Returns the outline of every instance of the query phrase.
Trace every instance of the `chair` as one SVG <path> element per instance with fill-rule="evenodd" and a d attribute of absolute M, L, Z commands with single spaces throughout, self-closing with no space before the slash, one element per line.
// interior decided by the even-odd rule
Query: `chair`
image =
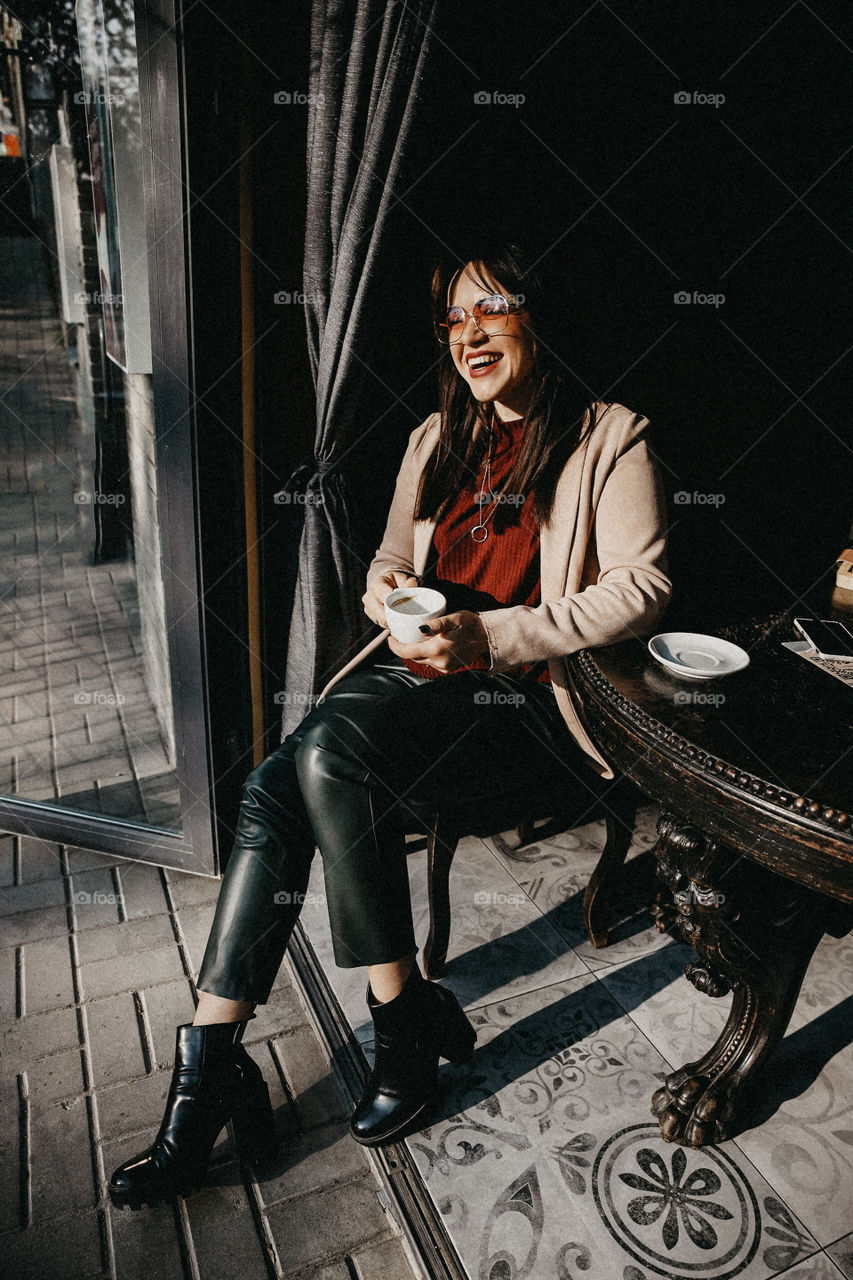
<path fill-rule="evenodd" d="M 465 835 L 488 836 L 514 827 L 518 833 L 520 847 L 532 840 L 534 820 L 551 816 L 565 822 L 565 829 L 604 815 L 607 841 L 585 890 L 583 912 L 586 931 L 593 946 L 599 948 L 608 945 L 608 929 L 603 920 L 608 890 L 614 885 L 624 864 L 631 842 L 637 809 L 646 798 L 623 776 L 607 781 L 592 773 L 585 793 L 569 802 L 555 803 L 553 787 L 546 793 L 504 798 L 499 807 L 492 805 L 488 816 L 463 810 L 432 809 L 416 803 L 412 806 L 421 817 L 427 836 L 428 894 L 430 916 L 430 930 L 423 954 L 425 976 L 434 980 L 444 973 L 450 933 L 449 874 L 458 842 Z"/>

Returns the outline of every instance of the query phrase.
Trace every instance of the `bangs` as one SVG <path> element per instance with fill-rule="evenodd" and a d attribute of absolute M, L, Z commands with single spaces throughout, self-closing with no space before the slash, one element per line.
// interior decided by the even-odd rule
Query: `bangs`
<path fill-rule="evenodd" d="M 469 256 L 453 259 L 443 256 L 434 268 L 432 286 L 432 302 L 435 323 L 443 320 L 460 276 L 467 268 L 471 277 L 488 293 L 524 294 L 526 310 L 536 311 L 542 285 L 535 270 L 525 270 L 525 252 L 514 244 L 493 246 L 494 251 L 483 254 L 483 246 Z"/>
<path fill-rule="evenodd" d="M 490 293 L 501 293 L 506 287 L 507 282 L 495 275 L 491 279 L 492 273 L 487 263 L 481 260 L 471 263 L 474 268 L 473 275 L 476 281 Z M 513 289 L 509 292 L 518 292 Z"/>
<path fill-rule="evenodd" d="M 487 264 L 479 260 L 472 260 L 459 266 L 451 275 L 444 293 L 447 308 L 452 305 L 452 297 L 459 284 L 462 275 L 468 267 L 469 275 L 482 287 L 486 294 L 502 293 L 505 286 L 497 278 L 489 279 L 490 271 Z"/>

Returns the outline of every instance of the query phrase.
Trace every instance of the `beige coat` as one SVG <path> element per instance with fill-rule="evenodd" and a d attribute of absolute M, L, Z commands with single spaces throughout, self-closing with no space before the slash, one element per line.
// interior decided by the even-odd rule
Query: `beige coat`
<path fill-rule="evenodd" d="M 490 647 L 490 672 L 511 672 L 524 663 L 547 658 L 555 696 L 565 721 L 594 768 L 603 778 L 613 778 L 614 771 L 583 728 L 564 658 L 575 651 L 652 633 L 672 594 L 666 559 L 666 506 L 660 472 L 647 445 L 648 419 L 619 404 L 610 404 L 583 445 L 571 455 L 559 479 L 550 521 L 540 529 L 541 604 L 537 607 L 511 606 L 481 612 Z M 440 415 L 435 412 L 413 431 L 401 465 L 382 543 L 368 570 L 368 580 L 394 568 L 422 576 L 427 565 L 436 522 L 412 519 L 421 470 L 438 440 Z M 320 696 L 386 638 L 387 630 L 366 645 L 328 684 Z"/>

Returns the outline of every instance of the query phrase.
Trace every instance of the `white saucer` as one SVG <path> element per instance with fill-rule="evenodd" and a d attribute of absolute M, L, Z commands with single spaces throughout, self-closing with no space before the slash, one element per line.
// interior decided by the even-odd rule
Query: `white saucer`
<path fill-rule="evenodd" d="M 743 669 L 750 663 L 749 655 L 739 646 L 718 637 L 697 633 L 671 632 L 658 634 L 649 640 L 648 647 L 653 657 L 673 674 L 694 679 L 711 679 Z"/>

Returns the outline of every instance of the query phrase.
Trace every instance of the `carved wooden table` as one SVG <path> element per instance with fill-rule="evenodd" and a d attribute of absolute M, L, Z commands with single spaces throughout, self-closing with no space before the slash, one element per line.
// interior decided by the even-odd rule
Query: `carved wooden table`
<path fill-rule="evenodd" d="M 643 640 L 573 654 L 568 666 L 591 733 L 614 764 L 662 808 L 656 850 L 658 873 L 675 897 L 675 923 L 698 956 L 684 971 L 695 987 L 711 997 L 734 992 L 731 1012 L 720 1038 L 706 1054 L 669 1075 L 651 1101 L 664 1139 L 695 1147 L 731 1138 L 747 1117 L 749 1091 L 760 1081 L 763 1065 L 787 1028 L 810 959 L 824 932 L 840 937 L 853 925 L 853 691 L 780 645 L 795 636 L 788 613 L 716 632 L 749 651 L 752 664 L 742 672 L 708 681 L 673 677 L 652 659 Z M 657 908 L 658 928 L 669 928 L 673 907 Z"/>

